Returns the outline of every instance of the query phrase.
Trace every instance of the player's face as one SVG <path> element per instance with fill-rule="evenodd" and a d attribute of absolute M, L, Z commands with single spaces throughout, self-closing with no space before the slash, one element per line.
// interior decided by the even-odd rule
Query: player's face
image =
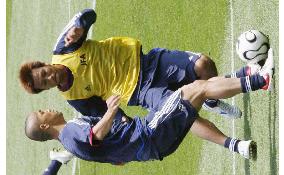
<path fill-rule="evenodd" d="M 57 69 L 50 65 L 48 65 L 38 68 L 32 70 L 32 74 L 34 83 L 34 87 L 35 89 L 39 89 L 46 90 L 54 87 L 58 85 L 59 83 L 59 74 L 57 73 Z"/>
<path fill-rule="evenodd" d="M 54 110 L 48 109 L 46 110 L 40 110 L 36 112 L 37 117 L 40 121 L 44 122 L 49 121 L 61 121 L 63 119 L 64 121 L 63 115 L 62 113 Z"/>

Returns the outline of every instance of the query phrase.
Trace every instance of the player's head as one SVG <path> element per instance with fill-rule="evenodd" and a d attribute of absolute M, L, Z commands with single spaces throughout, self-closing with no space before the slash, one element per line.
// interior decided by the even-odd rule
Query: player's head
<path fill-rule="evenodd" d="M 58 77 L 56 69 L 53 65 L 48 64 L 38 61 L 34 61 L 32 62 L 28 62 L 24 64 L 21 65 L 19 73 L 19 77 L 21 85 L 22 85 L 27 92 L 34 94 L 41 92 L 41 91 L 49 89 L 54 87 L 57 86 L 58 82 Z"/>
<path fill-rule="evenodd" d="M 44 111 L 40 110 L 36 112 L 32 112 L 31 115 L 30 113 L 26 119 L 25 126 L 25 133 L 27 137 L 33 140 L 38 141 L 45 141 L 49 140 L 54 139 L 54 133 L 56 133 L 55 126 L 63 125 L 67 122 L 64 120 L 63 113 L 52 110 L 46 110 Z"/>

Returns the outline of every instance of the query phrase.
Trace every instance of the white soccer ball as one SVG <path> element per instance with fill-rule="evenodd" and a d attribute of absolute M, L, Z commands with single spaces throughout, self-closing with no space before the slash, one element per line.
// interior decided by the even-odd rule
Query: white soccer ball
<path fill-rule="evenodd" d="M 268 37 L 264 34 L 261 32 L 257 30 L 250 30 L 241 34 L 238 39 L 236 45 L 236 51 L 241 60 L 247 63 L 253 64 L 258 62 L 267 58 L 269 47 L 270 49 L 269 41 Z"/>

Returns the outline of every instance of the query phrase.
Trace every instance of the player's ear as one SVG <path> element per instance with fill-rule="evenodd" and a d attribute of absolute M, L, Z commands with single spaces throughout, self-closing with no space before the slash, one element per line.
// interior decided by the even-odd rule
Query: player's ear
<path fill-rule="evenodd" d="M 40 124 L 39 128 L 40 126 L 40 129 L 45 130 L 49 128 L 51 126 L 49 124 L 45 123 L 44 124 Z"/>

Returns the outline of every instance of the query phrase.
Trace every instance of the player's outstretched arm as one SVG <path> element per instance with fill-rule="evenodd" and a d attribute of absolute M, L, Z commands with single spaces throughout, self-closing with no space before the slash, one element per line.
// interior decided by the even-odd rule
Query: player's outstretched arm
<path fill-rule="evenodd" d="M 87 36 L 87 34 L 91 26 L 96 20 L 96 14 L 94 10 L 92 9 L 86 9 L 74 16 L 71 20 L 65 27 L 62 32 L 59 36 L 53 50 L 53 54 L 57 55 L 69 53 L 73 52 L 79 48 L 81 47 Z"/>

